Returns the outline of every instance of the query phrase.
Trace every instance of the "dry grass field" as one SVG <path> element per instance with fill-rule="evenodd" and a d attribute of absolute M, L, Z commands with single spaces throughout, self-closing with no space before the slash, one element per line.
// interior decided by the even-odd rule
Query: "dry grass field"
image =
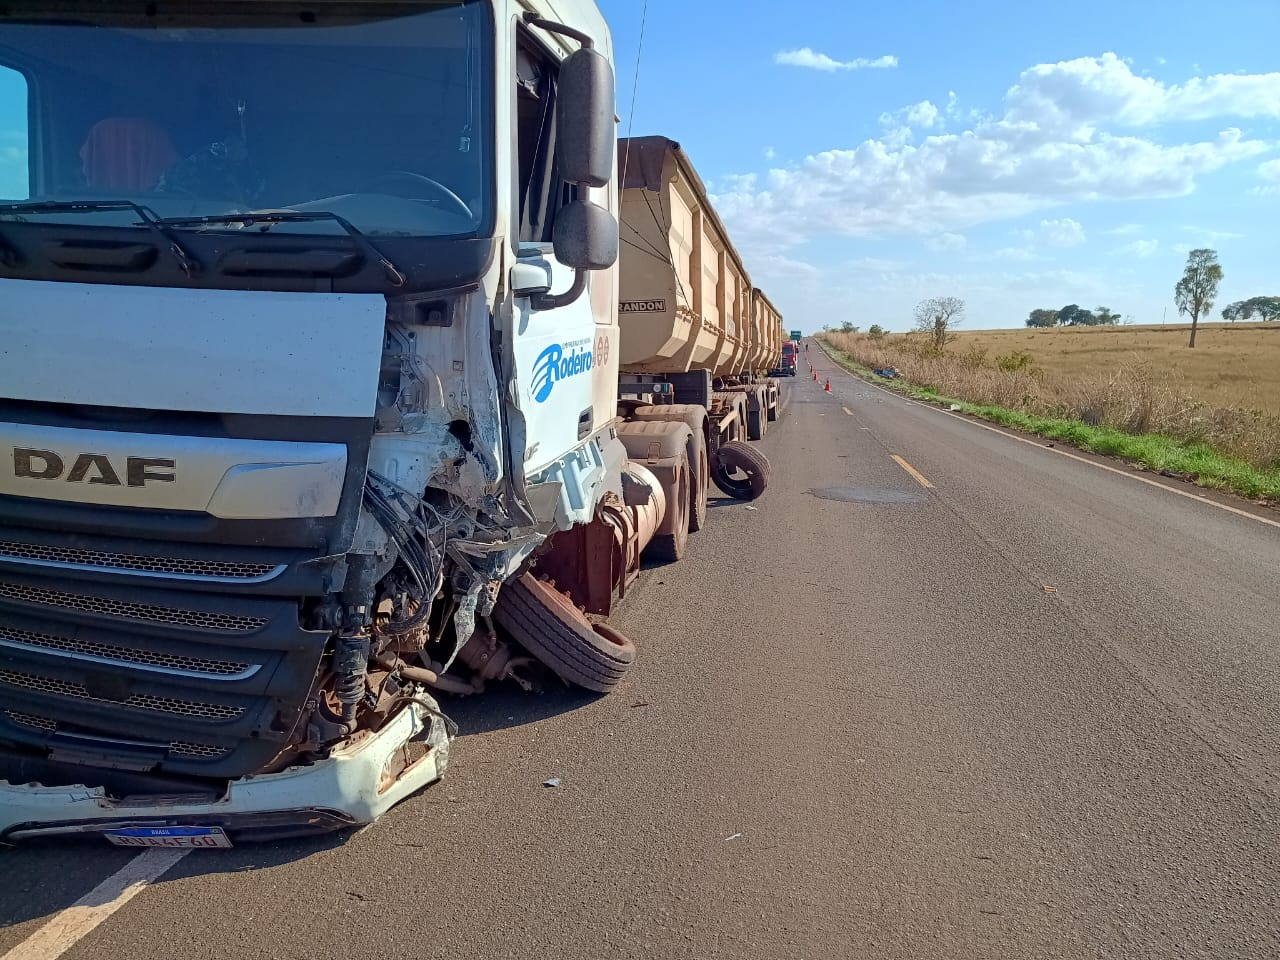
<path fill-rule="evenodd" d="M 1134 435 L 1157 435 L 1187 443 L 1199 443 L 1270 473 L 1280 485 L 1280 324 L 1202 324 L 1195 349 L 1187 348 L 1188 326 L 1077 328 L 1034 330 L 959 331 L 941 354 L 920 334 L 892 334 L 877 338 L 864 334 L 831 333 L 822 335 L 834 347 L 869 369 L 892 367 L 908 382 L 942 396 L 1028 415 L 1072 421 Z"/>
<path fill-rule="evenodd" d="M 1029 354 L 1034 364 L 1048 373 L 1068 377 L 1086 377 L 1143 362 L 1184 382 L 1189 391 L 1212 406 L 1263 409 L 1280 414 L 1280 323 L 1216 323 L 1199 325 L 1196 348 L 1187 348 L 1188 325 L 958 331 L 950 351 L 983 350 L 991 359 L 1018 351 Z"/>

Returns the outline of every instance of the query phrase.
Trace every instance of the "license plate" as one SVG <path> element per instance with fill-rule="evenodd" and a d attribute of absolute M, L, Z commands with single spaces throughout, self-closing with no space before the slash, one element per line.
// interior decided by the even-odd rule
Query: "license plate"
<path fill-rule="evenodd" d="M 104 834 L 107 840 L 114 845 L 139 848 L 146 847 L 191 848 L 230 848 L 232 844 L 221 827 L 199 827 L 175 826 L 171 827 L 143 827 L 114 830 Z"/>

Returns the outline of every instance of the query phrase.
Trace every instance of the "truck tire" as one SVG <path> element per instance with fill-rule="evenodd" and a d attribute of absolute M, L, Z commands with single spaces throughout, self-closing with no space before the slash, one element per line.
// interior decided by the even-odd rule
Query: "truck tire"
<path fill-rule="evenodd" d="M 660 533 L 655 535 L 645 550 L 646 558 L 673 563 L 682 559 L 687 543 L 690 527 L 690 517 L 692 504 L 691 489 L 692 485 L 687 455 L 678 469 L 675 496 L 668 496 L 668 509 L 679 511 L 674 519 L 672 532 L 664 534 Z"/>
<path fill-rule="evenodd" d="M 751 441 L 757 441 L 763 439 L 765 431 L 765 419 L 763 409 L 759 408 L 753 409 L 749 407 L 747 411 L 747 439 Z"/>
<path fill-rule="evenodd" d="M 769 461 L 759 450 L 744 443 L 732 441 L 720 446 L 718 463 L 712 474 L 716 486 L 729 496 L 742 500 L 754 500 L 763 494 L 769 482 L 771 471 Z"/>
<path fill-rule="evenodd" d="M 691 505 L 689 515 L 689 532 L 696 532 L 704 527 L 707 521 L 709 489 L 711 481 L 706 436 L 700 431 L 696 431 L 689 443 L 691 462 L 694 468 L 691 472 Z"/>
<path fill-rule="evenodd" d="M 768 409 L 768 421 L 773 422 L 777 421 L 779 413 L 780 397 L 780 390 L 771 392 L 771 403 Z"/>
<path fill-rule="evenodd" d="M 542 663 L 568 683 L 594 692 L 609 693 L 620 681 L 635 659 L 635 645 L 612 627 L 594 624 L 551 584 L 539 580 L 529 572 L 519 578 L 508 582 L 501 591 L 493 615 L 495 622 Z"/>

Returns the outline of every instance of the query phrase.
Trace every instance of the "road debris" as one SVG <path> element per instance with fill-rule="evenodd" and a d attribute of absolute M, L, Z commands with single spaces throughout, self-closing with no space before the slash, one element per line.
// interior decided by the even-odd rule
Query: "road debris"
<path fill-rule="evenodd" d="M 551 778 L 544 781 L 542 785 L 548 788 L 559 788 L 562 782 L 560 778 Z"/>
<path fill-rule="evenodd" d="M 738 832 L 724 838 L 724 842 L 735 840 L 742 837 L 742 833 Z"/>

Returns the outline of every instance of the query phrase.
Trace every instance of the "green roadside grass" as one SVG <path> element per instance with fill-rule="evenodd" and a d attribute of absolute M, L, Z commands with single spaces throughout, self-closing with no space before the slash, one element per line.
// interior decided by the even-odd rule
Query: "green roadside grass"
<path fill-rule="evenodd" d="M 1131 434 L 1108 427 L 1092 426 L 1082 421 L 1043 417 L 999 406 L 975 404 L 939 395 L 935 389 L 922 387 L 900 380 L 885 380 L 847 354 L 823 342 L 824 351 L 844 368 L 868 381 L 918 400 L 959 408 L 959 412 L 1035 435 L 1067 443 L 1082 450 L 1125 460 L 1156 472 L 1188 479 L 1205 488 L 1228 491 L 1252 499 L 1280 503 L 1280 470 L 1264 470 L 1225 454 L 1204 443 L 1187 442 L 1156 434 Z"/>

